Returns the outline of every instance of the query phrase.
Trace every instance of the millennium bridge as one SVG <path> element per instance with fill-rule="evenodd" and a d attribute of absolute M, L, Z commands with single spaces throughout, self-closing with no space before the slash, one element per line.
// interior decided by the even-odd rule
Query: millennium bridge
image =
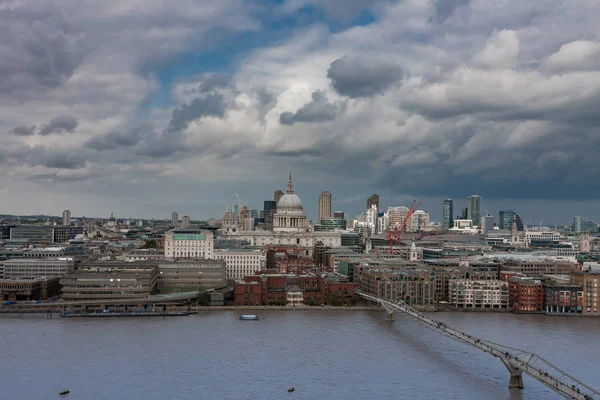
<path fill-rule="evenodd" d="M 421 321 L 432 327 L 437 331 L 460 342 L 465 343 L 499 358 L 506 367 L 510 373 L 509 388 L 523 388 L 523 372 L 544 384 L 553 390 L 569 398 L 580 400 L 600 400 L 600 392 L 585 384 L 536 354 L 528 351 L 510 347 L 484 340 L 462 332 L 419 312 L 402 301 L 392 302 L 359 291 L 355 293 L 364 299 L 380 304 L 388 313 L 388 320 L 393 320 L 394 311 L 400 311 Z"/>

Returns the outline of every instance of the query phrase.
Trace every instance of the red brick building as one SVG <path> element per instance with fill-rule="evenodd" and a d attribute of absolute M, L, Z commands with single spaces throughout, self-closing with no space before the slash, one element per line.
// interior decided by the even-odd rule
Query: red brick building
<path fill-rule="evenodd" d="M 514 312 L 541 312 L 544 308 L 545 298 L 544 300 L 545 294 L 542 281 L 534 279 L 522 277 L 513 277 L 509 279 L 509 302 Z"/>
<path fill-rule="evenodd" d="M 311 258 L 303 257 L 298 255 L 284 254 L 278 254 L 275 258 L 275 264 L 274 269 L 278 270 L 280 273 L 285 274 L 289 273 L 290 274 L 300 275 L 315 268 L 315 262 Z"/>
<path fill-rule="evenodd" d="M 287 305 L 287 294 L 289 290 L 297 291 L 298 287 L 302 293 L 303 304 L 316 305 L 342 305 L 351 304 L 354 296 L 354 285 L 345 278 L 338 275 L 323 275 L 309 274 L 303 275 L 281 274 L 272 274 L 270 275 L 255 275 L 247 276 L 242 280 L 236 282 L 234 288 L 235 304 L 240 306 L 249 305 Z"/>

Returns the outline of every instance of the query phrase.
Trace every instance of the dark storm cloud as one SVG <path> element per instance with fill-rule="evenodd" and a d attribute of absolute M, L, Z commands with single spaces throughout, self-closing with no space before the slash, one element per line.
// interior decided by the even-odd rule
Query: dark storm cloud
<path fill-rule="evenodd" d="M 48 123 L 44 125 L 42 125 L 40 129 L 37 133 L 39 135 L 45 136 L 57 133 L 62 133 L 64 132 L 73 133 L 75 129 L 78 125 L 78 121 L 76 118 L 69 116 L 60 116 L 53 119 Z"/>
<path fill-rule="evenodd" d="M 194 120 L 209 116 L 223 118 L 226 110 L 226 105 L 223 96 L 220 94 L 209 94 L 205 96 L 193 99 L 189 104 L 184 104 L 173 110 L 171 119 L 168 130 L 171 132 L 181 132 L 186 129 L 189 123 Z"/>
<path fill-rule="evenodd" d="M 0 46 L 0 88 L 4 93 L 20 98 L 35 91 L 56 88 L 68 80 L 82 61 L 84 48 L 78 45 L 77 32 L 65 19 L 63 15 L 57 8 L 39 3 L 33 6 L 0 7 L 0 37 L 10 40 L 4 41 L 5 46 Z"/>
<path fill-rule="evenodd" d="M 330 67 L 327 71 L 327 75 L 330 79 L 332 85 L 337 92 L 342 95 L 355 98 L 360 97 L 368 97 L 381 94 L 403 78 L 404 74 L 404 70 L 395 63 L 382 60 L 370 59 L 363 57 L 357 57 L 345 56 L 331 63 Z"/>
<path fill-rule="evenodd" d="M 156 136 L 156 134 L 151 126 L 140 126 L 125 132 L 110 132 L 104 135 L 94 137 L 86 142 L 85 146 L 98 151 L 107 150 L 111 150 L 121 148 L 126 148 L 134 146 L 145 138 L 151 139 Z"/>
<path fill-rule="evenodd" d="M 29 126 L 23 125 L 14 128 L 9 132 L 12 134 L 18 136 L 32 136 L 35 132 L 36 126 L 34 125 Z"/>
<path fill-rule="evenodd" d="M 325 92 L 320 90 L 318 90 L 312 93 L 312 101 L 299 108 L 295 113 L 289 112 L 283 112 L 280 116 L 280 123 L 284 125 L 292 125 L 298 122 L 313 123 L 331 121 L 335 119 L 339 115 L 345 112 L 347 106 L 347 102 L 330 103 Z"/>

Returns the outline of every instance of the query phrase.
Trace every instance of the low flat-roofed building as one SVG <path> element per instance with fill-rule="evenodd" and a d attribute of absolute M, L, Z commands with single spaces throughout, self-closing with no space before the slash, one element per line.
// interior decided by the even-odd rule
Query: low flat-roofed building
<path fill-rule="evenodd" d="M 53 230 L 53 226 L 37 225 L 22 225 L 11 228 L 11 239 L 26 239 L 33 244 L 52 243 L 54 239 Z"/>
<path fill-rule="evenodd" d="M 143 261 L 152 260 L 157 260 L 161 261 L 165 259 L 164 252 L 156 249 L 134 249 L 123 254 L 124 261 L 131 262 Z"/>
<path fill-rule="evenodd" d="M 53 278 L 32 278 L 6 279 L 0 280 L 0 300 L 5 301 L 45 300 L 58 295 L 60 288 L 58 276 Z"/>
<path fill-rule="evenodd" d="M 74 272 L 63 276 L 60 281 L 62 286 L 63 300 L 68 301 L 78 301 L 112 299 L 125 299 L 146 298 L 157 290 L 158 278 L 157 262 L 134 262 L 96 261 L 83 264 Z"/>
<path fill-rule="evenodd" d="M 4 261 L 4 279 L 30 278 L 45 277 L 59 277 L 69 273 L 73 272 L 75 264 L 74 259 L 69 257 L 60 257 L 56 258 L 32 258 L 12 259 Z"/>
<path fill-rule="evenodd" d="M 191 259 L 190 260 L 164 261 L 159 262 L 158 267 L 158 289 L 162 292 L 170 292 L 177 290 L 182 292 L 199 290 L 204 289 L 217 289 L 227 286 L 226 267 L 226 262 L 223 260 Z"/>

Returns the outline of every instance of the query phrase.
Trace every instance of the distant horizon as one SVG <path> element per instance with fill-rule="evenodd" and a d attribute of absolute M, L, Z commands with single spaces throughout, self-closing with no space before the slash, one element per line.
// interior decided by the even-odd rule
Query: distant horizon
<path fill-rule="evenodd" d="M 600 6 L 594 2 L 552 4 L 505 0 L 491 8 L 487 0 L 424 1 L 252 0 L 205 2 L 156 0 L 149 3 L 78 2 L 75 8 L 70 0 L 52 2 L 7 0 L 0 7 L 0 33 L 7 38 L 0 59 L 0 134 L 2 138 L 0 187 L 3 213 L 18 215 L 33 213 L 56 214 L 67 208 L 79 215 L 169 216 L 173 210 L 196 219 L 220 218 L 229 204 L 237 203 L 236 193 L 257 211 L 277 188 L 285 190 L 290 172 L 307 216 L 316 221 L 319 192 L 330 191 L 333 207 L 355 217 L 365 211 L 367 197 L 378 192 L 382 208 L 419 201 L 435 222 L 442 219 L 442 200 L 453 198 L 457 212 L 474 192 L 482 198 L 481 210 L 514 209 L 530 226 L 546 219 L 569 225 L 575 214 L 600 222 L 600 183 L 595 176 L 600 167 L 596 149 L 600 149 L 600 38 L 596 35 Z"/>

